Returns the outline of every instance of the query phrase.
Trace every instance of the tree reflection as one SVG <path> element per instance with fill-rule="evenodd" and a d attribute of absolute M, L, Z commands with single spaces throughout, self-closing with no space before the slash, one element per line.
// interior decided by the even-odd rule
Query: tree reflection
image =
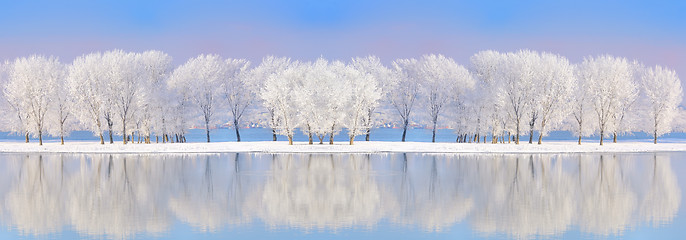
<path fill-rule="evenodd" d="M 20 155 L 7 160 L 24 163 L 18 166 L 18 173 L 15 178 L 8 180 L 13 182 L 14 188 L 5 195 L 4 202 L 6 210 L 4 218 L 9 218 L 13 227 L 23 234 L 31 234 L 36 235 L 52 233 L 60 230 L 67 218 L 65 210 L 62 205 L 65 201 L 65 195 L 61 179 L 63 174 L 60 160 L 50 161 L 43 156 Z"/>
<path fill-rule="evenodd" d="M 334 229 L 353 227 L 370 227 L 379 221 L 386 213 L 393 204 L 387 205 L 382 204 L 382 193 L 370 172 L 370 161 L 366 155 L 315 154 L 307 155 L 281 155 L 271 168 L 271 173 L 261 191 L 252 191 L 248 209 L 254 209 L 255 217 L 259 218 L 272 227 L 294 227 L 307 230 L 316 229 Z"/>
<path fill-rule="evenodd" d="M 433 155 L 423 156 L 419 155 L 409 159 L 404 154 L 407 167 L 403 173 L 399 196 L 401 208 L 390 212 L 397 213 L 393 220 L 405 224 L 416 225 L 428 231 L 439 231 L 464 219 L 473 208 L 473 198 L 463 191 L 460 182 L 460 174 L 454 174 L 461 170 L 457 165 L 460 161 L 453 159 L 446 159 L 446 156 Z"/>
<path fill-rule="evenodd" d="M 191 226 L 197 231 L 217 231 L 227 227 L 239 227 L 256 222 L 264 223 L 270 228 L 296 228 L 305 231 L 336 231 L 347 228 L 373 229 L 378 223 L 385 221 L 426 231 L 443 231 L 459 223 L 466 223 L 481 235 L 503 234 L 515 238 L 556 236 L 576 227 L 583 233 L 600 236 L 620 235 L 627 229 L 641 225 L 658 226 L 672 222 L 681 204 L 681 192 L 668 153 L 642 154 L 577 154 L 573 155 L 539 154 L 232 154 L 195 155 L 173 154 L 148 155 L 128 154 L 87 154 L 83 155 L 37 154 L 7 154 L 0 163 L 2 174 L 0 184 L 0 219 L 21 234 L 37 236 L 59 232 L 68 227 L 83 235 L 128 238 L 138 234 L 159 235 L 168 232 L 176 219 Z"/>
<path fill-rule="evenodd" d="M 235 154 L 219 157 L 207 155 L 190 160 L 190 165 L 185 160 L 183 168 L 178 170 L 183 177 L 183 186 L 169 197 L 169 208 L 179 220 L 183 221 L 199 230 L 213 232 L 230 225 L 238 225 L 249 222 L 250 218 L 243 211 L 241 207 L 244 201 L 244 189 L 236 169 L 239 160 Z"/>
<path fill-rule="evenodd" d="M 483 164 L 477 180 L 484 188 L 479 188 L 472 194 L 478 199 L 472 219 L 473 225 L 476 230 L 485 234 L 498 233 L 504 233 L 517 238 L 527 238 L 538 235 L 548 235 L 560 233 L 566 230 L 573 221 L 574 208 L 573 195 L 576 187 L 570 183 L 572 176 L 563 170 L 560 161 L 555 161 L 555 156 L 540 156 L 505 155 L 486 159 L 476 159 L 481 162 L 488 161 L 490 164 Z"/>

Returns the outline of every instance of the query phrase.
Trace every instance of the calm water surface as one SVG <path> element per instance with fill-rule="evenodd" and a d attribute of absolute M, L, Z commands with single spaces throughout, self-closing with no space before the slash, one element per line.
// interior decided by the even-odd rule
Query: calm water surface
<path fill-rule="evenodd" d="M 428 238 L 445 239 L 469 238 L 512 239 L 545 238 L 628 238 L 680 239 L 686 232 L 681 188 L 686 182 L 686 152 L 675 153 L 601 154 L 234 154 L 0 154 L 0 239 L 71 239 L 76 238 L 139 239 L 249 238 L 260 239 L 289 238 L 327 239 L 408 239 Z"/>

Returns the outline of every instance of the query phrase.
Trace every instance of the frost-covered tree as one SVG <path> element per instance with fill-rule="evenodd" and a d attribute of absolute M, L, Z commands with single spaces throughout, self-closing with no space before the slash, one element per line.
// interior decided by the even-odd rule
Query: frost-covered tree
<path fill-rule="evenodd" d="M 9 76 L 9 82 L 6 88 L 6 96 L 14 101 L 15 106 L 21 113 L 25 113 L 29 133 L 36 135 L 39 139 L 39 144 L 42 145 L 42 140 L 43 134 L 46 129 L 47 118 L 47 114 L 53 102 L 53 97 L 56 91 L 58 79 L 63 77 L 63 65 L 59 62 L 57 58 L 33 55 L 27 58 L 18 58 L 13 62 Z"/>
<path fill-rule="evenodd" d="M 318 137 L 321 144 L 326 136 L 329 136 L 329 143 L 333 145 L 333 138 L 342 128 L 342 123 L 345 116 L 345 105 L 350 96 L 347 90 L 350 86 L 347 85 L 345 79 L 347 73 L 345 64 L 339 61 L 330 62 L 322 58 L 318 58 L 315 62 L 302 64 L 303 72 L 302 78 L 294 79 L 294 89 L 295 103 L 294 107 L 298 110 L 298 119 L 301 123 L 301 131 L 306 135 L 308 135 L 309 143 L 312 144 L 314 136 Z"/>
<path fill-rule="evenodd" d="M 496 51 L 490 50 L 480 52 L 470 57 L 472 72 L 478 80 L 475 88 L 467 93 L 466 100 L 461 102 L 464 107 L 460 107 L 466 111 L 457 119 L 461 119 L 464 136 L 462 142 L 468 142 L 467 137 L 468 133 L 474 134 L 474 142 L 478 141 L 479 134 L 488 132 L 490 130 L 493 138 L 492 143 L 496 143 L 496 136 L 499 132 L 510 131 L 504 127 L 508 120 L 503 113 L 505 110 L 505 95 L 499 92 L 503 91 L 501 73 L 504 59 L 504 55 Z M 503 137 L 506 134 L 502 133 Z"/>
<path fill-rule="evenodd" d="M 189 126 L 190 126 L 192 119 L 195 114 L 196 110 L 191 102 L 189 95 L 191 91 L 178 91 L 175 85 L 176 83 L 171 81 L 170 77 L 166 87 L 167 94 L 166 94 L 168 101 L 166 107 L 166 114 L 168 115 L 169 123 L 165 125 L 166 129 L 162 134 L 162 143 L 185 141 L 184 137 Z M 175 136 L 180 139 L 175 141 Z"/>
<path fill-rule="evenodd" d="M 110 88 L 113 102 L 114 112 L 120 121 L 123 144 L 127 144 L 129 136 L 133 142 L 133 134 L 135 123 L 133 120 L 135 113 L 140 110 L 141 102 L 141 94 L 143 94 L 143 90 L 140 86 L 146 76 L 144 73 L 144 66 L 138 53 L 125 52 L 121 50 L 114 50 L 103 53 L 103 58 L 104 64 L 108 70 L 105 75 L 106 81 Z"/>
<path fill-rule="evenodd" d="M 595 112 L 598 122 L 597 126 L 600 134 L 600 145 L 603 145 L 603 139 L 608 132 L 614 132 L 614 138 L 616 142 L 616 134 L 622 119 L 635 99 L 637 94 L 637 87 L 633 80 L 633 65 L 624 58 L 615 57 L 607 55 L 603 55 L 596 57 L 587 57 L 579 66 L 581 75 L 579 77 L 589 84 L 588 90 L 590 95 L 589 99 Z"/>
<path fill-rule="evenodd" d="M 321 88 L 324 98 L 320 100 L 324 102 L 323 115 L 320 119 L 322 121 L 318 124 L 317 132 L 321 135 L 329 134 L 329 144 L 333 144 L 334 136 L 340 132 L 343 127 L 343 123 L 346 112 L 346 106 L 351 99 L 349 88 L 353 87 L 347 84 L 346 78 L 348 77 L 349 71 L 345 63 L 338 61 L 332 61 L 329 66 L 329 71 L 333 77 L 329 78 L 320 78 L 327 87 Z"/>
<path fill-rule="evenodd" d="M 105 114 L 108 102 L 109 94 L 106 90 L 106 84 L 104 80 L 104 67 L 101 53 L 91 53 L 76 58 L 69 67 L 69 75 L 67 79 L 67 84 L 69 89 L 69 93 L 75 104 L 73 113 L 85 129 L 89 130 L 99 137 L 101 144 L 105 144 L 103 134 L 105 121 Z M 110 142 L 112 140 L 111 125 L 110 125 Z"/>
<path fill-rule="evenodd" d="M 298 118 L 299 114 L 298 102 L 296 89 L 299 81 L 303 79 L 308 70 L 308 65 L 294 62 L 289 64 L 285 69 L 274 74 L 269 75 L 260 92 L 260 96 L 265 106 L 269 109 L 273 109 L 273 119 L 270 126 L 275 130 L 277 134 L 288 136 L 289 145 L 293 145 L 293 138 L 296 128 L 300 127 L 301 122 Z"/>
<path fill-rule="evenodd" d="M 488 93 L 489 89 L 487 83 L 480 79 L 473 90 L 468 92 L 464 96 L 463 101 L 456 101 L 454 106 L 455 110 L 455 130 L 458 136 L 457 142 L 476 142 L 480 139 L 480 135 L 490 131 L 488 126 L 491 126 L 492 121 L 494 121 L 498 118 L 492 118 L 494 113 L 490 110 L 495 110 L 490 103 L 497 98 L 488 97 Z"/>
<path fill-rule="evenodd" d="M 261 63 L 250 71 L 248 77 L 249 81 L 246 82 L 251 89 L 259 95 L 261 90 L 264 89 L 264 86 L 268 78 L 272 75 L 277 74 L 286 69 L 291 63 L 291 58 L 281 57 L 268 56 L 263 58 Z M 265 107 L 268 113 L 268 121 L 270 126 L 276 126 L 276 119 L 274 113 L 275 110 L 272 105 L 264 103 L 262 105 Z M 277 136 L 276 129 L 272 128 L 273 141 L 277 141 Z M 260 96 L 256 99 L 261 101 L 263 100 Z"/>
<path fill-rule="evenodd" d="M 375 56 L 368 56 L 364 58 L 360 57 L 353 58 L 350 64 L 354 68 L 364 74 L 370 74 L 375 79 L 377 87 L 379 88 L 382 97 L 380 101 L 384 99 L 383 96 L 386 96 L 390 92 L 390 88 L 394 80 L 391 70 L 382 64 L 380 59 Z M 370 131 L 374 125 L 374 113 L 376 109 L 377 105 L 368 105 L 366 117 L 362 123 L 365 127 L 366 131 L 365 141 L 370 141 Z"/>
<path fill-rule="evenodd" d="M 75 105 L 74 99 L 70 93 L 67 79 L 68 75 L 67 66 L 61 65 L 55 65 L 53 70 L 51 70 L 56 78 L 55 89 L 51 98 L 53 102 L 49 111 L 49 121 L 47 125 L 47 130 L 51 135 L 60 137 L 61 144 L 64 145 L 64 137 L 70 133 L 75 126 L 74 125 L 73 113 Z"/>
<path fill-rule="evenodd" d="M 301 65 L 302 78 L 293 78 L 289 80 L 293 83 L 291 91 L 294 96 L 294 105 L 291 105 L 299 111 L 296 117 L 300 123 L 300 129 L 304 134 L 308 136 L 308 144 L 313 144 L 313 137 L 318 135 L 321 143 L 324 138 L 323 128 L 327 126 L 318 126 L 315 124 L 323 124 L 323 119 L 317 119 L 325 117 L 322 112 L 326 111 L 324 101 L 318 101 L 324 98 L 323 93 L 325 92 L 322 88 L 328 87 L 325 85 L 318 85 L 323 83 L 320 76 L 325 75 L 325 79 L 333 78 L 328 68 L 328 61 L 319 58 L 315 63 L 308 62 Z"/>
<path fill-rule="evenodd" d="M 516 134 L 515 143 L 519 144 L 520 131 L 522 126 L 522 120 L 526 117 L 531 118 L 530 125 L 532 129 L 539 113 L 530 110 L 533 96 L 533 89 L 535 74 L 535 61 L 538 56 L 530 50 L 521 50 L 515 53 L 508 53 L 504 55 L 504 60 L 502 64 L 500 73 L 501 87 L 501 92 L 505 97 L 505 107 L 507 114 L 510 118 L 510 122 L 514 124 Z"/>
<path fill-rule="evenodd" d="M 371 126 L 371 114 L 376 107 L 382 96 L 382 91 L 379 86 L 379 82 L 374 74 L 358 70 L 353 66 L 346 66 L 344 69 L 344 82 L 348 87 L 346 88 L 348 97 L 344 107 L 345 110 L 343 124 L 348 130 L 349 142 L 352 146 L 355 136 L 364 134 L 368 136 Z"/>
<path fill-rule="evenodd" d="M 200 55 L 197 57 L 190 59 L 184 64 L 175 69 L 170 80 L 170 85 L 183 96 L 192 104 L 199 115 L 201 115 L 206 131 L 207 142 L 210 142 L 210 124 L 214 122 L 214 115 L 221 99 L 221 82 L 226 74 L 226 65 L 223 59 L 217 55 Z"/>
<path fill-rule="evenodd" d="M 657 139 L 660 135 L 668 133 L 672 131 L 672 123 L 678 111 L 678 106 L 682 100 L 683 93 L 680 80 L 675 71 L 659 66 L 646 69 L 641 76 L 641 85 L 645 98 L 647 110 L 647 117 L 650 121 L 650 127 L 644 127 L 646 133 L 653 134 L 654 138 L 654 143 L 657 143 Z"/>
<path fill-rule="evenodd" d="M 636 122 L 636 118 L 640 116 L 640 114 L 636 114 L 637 110 L 635 104 L 638 99 L 640 89 L 639 88 L 640 74 L 637 73 L 644 67 L 636 61 L 634 61 L 629 63 L 629 75 L 628 79 L 625 83 L 627 85 L 618 89 L 617 107 L 614 114 L 612 116 L 613 126 L 612 136 L 613 134 L 613 142 L 616 143 L 618 135 L 630 134 L 635 130 Z"/>
<path fill-rule="evenodd" d="M 24 109 L 19 106 L 23 98 L 20 94 L 16 94 L 8 89 L 10 80 L 10 76 L 13 66 L 12 62 L 6 61 L 0 65 L 0 83 L 2 87 L 2 105 L 6 115 L 1 119 L 3 122 L 3 130 L 19 134 L 25 136 L 25 142 L 29 143 L 28 116 Z"/>
<path fill-rule="evenodd" d="M 418 78 L 421 79 L 420 87 L 420 93 L 423 98 L 423 105 L 428 110 L 430 121 L 432 125 L 432 142 L 435 142 L 437 123 L 444 107 L 454 100 L 458 100 L 466 90 L 473 88 L 474 82 L 470 72 L 462 66 L 456 63 L 453 59 L 440 55 L 432 55 L 424 55 L 418 62 Z"/>
<path fill-rule="evenodd" d="M 333 89 L 337 88 L 332 84 L 337 81 L 337 76 L 333 68 L 329 62 L 323 58 L 319 58 L 315 62 L 303 64 L 303 77 L 300 79 L 294 79 L 295 83 L 293 91 L 295 92 L 295 106 L 299 112 L 298 118 L 302 123 L 301 131 L 308 136 L 309 145 L 313 143 L 313 137 L 318 136 L 321 145 L 325 136 L 332 131 L 331 127 L 338 113 L 329 116 L 331 110 L 329 105 L 332 101 L 333 95 Z"/>
<path fill-rule="evenodd" d="M 228 106 L 233 122 L 236 134 L 237 140 L 239 143 L 241 141 L 239 129 L 240 127 L 240 121 L 246 110 L 255 100 L 256 96 L 249 84 L 248 72 L 247 72 L 250 62 L 244 59 L 225 59 L 226 69 L 226 76 L 221 81 L 221 87 L 223 96 Z"/>
<path fill-rule="evenodd" d="M 398 114 L 403 131 L 401 141 L 405 141 L 407 130 L 413 109 L 420 90 L 419 81 L 419 73 L 418 64 L 416 59 L 399 59 L 393 62 L 394 69 L 395 81 L 392 86 L 388 98 L 389 101 Z"/>
<path fill-rule="evenodd" d="M 140 64 L 142 64 L 144 77 L 142 78 L 143 82 L 140 84 L 143 92 L 140 95 L 141 112 L 136 116 L 137 120 L 142 123 L 138 133 L 143 135 L 145 139 L 145 143 L 151 143 L 151 140 L 153 132 L 157 135 L 168 133 L 170 121 L 170 117 L 172 102 L 169 98 L 170 93 L 167 90 L 167 81 L 172 70 L 171 61 L 172 63 L 172 57 L 161 51 L 151 50 L 140 53 Z"/>
<path fill-rule="evenodd" d="M 569 114 L 569 108 L 565 106 L 570 103 L 573 96 L 573 91 L 576 84 L 576 79 L 574 75 L 573 67 L 565 57 L 549 53 L 542 53 L 540 57 L 540 64 L 538 68 L 538 81 L 533 85 L 537 89 L 535 98 L 537 102 L 531 105 L 538 108 L 540 116 L 538 145 L 542 143 L 542 137 L 548 132 L 550 128 L 560 124 L 565 117 Z"/>
<path fill-rule="evenodd" d="M 589 78 L 583 77 L 584 74 L 579 67 L 575 67 L 575 78 L 577 79 L 576 84 L 573 88 L 573 96 L 568 105 L 571 112 L 571 116 L 573 120 L 570 127 L 570 131 L 575 135 L 578 136 L 578 144 L 581 144 L 582 137 L 593 135 L 594 128 L 592 124 L 593 108 L 590 97 L 591 97 Z"/>

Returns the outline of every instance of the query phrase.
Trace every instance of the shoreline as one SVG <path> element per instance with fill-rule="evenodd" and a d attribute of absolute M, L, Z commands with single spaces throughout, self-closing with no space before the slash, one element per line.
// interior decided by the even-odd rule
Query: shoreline
<path fill-rule="evenodd" d="M 309 145 L 305 142 L 296 142 L 292 146 L 284 142 L 263 141 L 259 142 L 226 142 L 204 143 L 129 144 L 125 145 L 120 142 L 102 145 L 97 142 L 81 141 L 83 142 L 69 142 L 62 145 L 58 142 L 48 142 L 41 146 L 36 143 L 12 142 L 0 142 L 0 153 L 236 153 L 375 153 L 614 153 L 671 152 L 686 151 L 686 142 L 680 143 L 662 143 L 632 142 L 606 143 L 603 147 L 597 143 L 585 142 L 580 145 L 575 141 L 557 141 L 545 142 L 541 145 L 524 143 L 518 144 L 460 143 L 400 142 L 363 141 L 357 142 L 353 145 L 341 142 L 332 145 L 326 144 L 321 145 L 317 144 Z"/>

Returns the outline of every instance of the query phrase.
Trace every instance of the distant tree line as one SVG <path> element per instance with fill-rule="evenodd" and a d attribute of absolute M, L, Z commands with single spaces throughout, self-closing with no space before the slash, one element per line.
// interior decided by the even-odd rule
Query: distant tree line
<path fill-rule="evenodd" d="M 28 143 L 30 135 L 37 137 L 41 145 L 44 134 L 58 136 L 63 140 L 72 130 L 89 130 L 99 137 L 101 144 L 114 142 L 113 135 L 121 135 L 123 143 L 186 142 L 186 132 L 193 126 L 203 125 L 210 143 L 210 129 L 222 123 L 234 125 L 237 141 L 241 140 L 239 128 L 249 121 L 271 126 L 274 141 L 278 135 L 285 135 L 291 144 L 297 130 L 307 135 L 311 144 L 318 140 L 320 144 L 327 138 L 332 145 L 334 136 L 346 128 L 351 144 L 356 136 L 365 135 L 368 142 L 371 129 L 382 122 L 393 122 L 404 129 L 400 141 L 405 141 L 407 129 L 412 123 L 420 122 L 432 128 L 434 141 L 439 123 L 455 130 L 457 142 L 520 143 L 520 136 L 529 136 L 528 143 L 539 142 L 552 130 L 568 130 L 580 139 L 597 133 L 601 146 L 605 137 L 612 137 L 616 143 L 618 136 L 641 130 L 652 135 L 656 144 L 658 137 L 675 130 L 673 122 L 681 112 L 682 90 L 681 83 L 675 71 L 661 66 L 646 67 L 638 62 L 608 55 L 587 57 L 580 63 L 572 64 L 564 57 L 556 54 L 526 50 L 504 53 L 488 50 L 471 56 L 469 67 L 465 67 L 442 55 L 425 55 L 417 59 L 397 59 L 387 67 L 375 56 L 353 58 L 348 62 L 318 59 L 312 63 L 270 56 L 254 67 L 245 59 L 225 59 L 217 55 L 200 55 L 175 68 L 169 55 L 159 51 L 133 52 L 113 51 L 91 53 L 78 57 L 70 64 L 61 63 L 57 58 L 38 55 L 23 57 L 0 64 L 2 122 L 0 129 L 24 135 Z"/>

